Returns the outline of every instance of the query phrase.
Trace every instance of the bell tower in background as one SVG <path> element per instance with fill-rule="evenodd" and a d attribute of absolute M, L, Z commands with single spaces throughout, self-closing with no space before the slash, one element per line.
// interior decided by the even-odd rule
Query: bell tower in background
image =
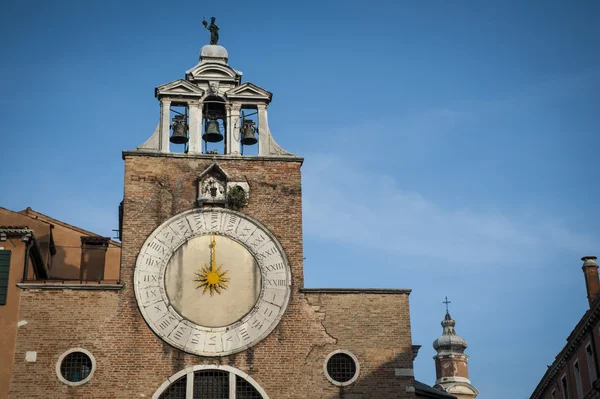
<path fill-rule="evenodd" d="M 441 323 L 443 330 L 443 334 L 433 342 L 433 346 L 437 353 L 434 357 L 436 370 L 436 382 L 434 387 L 442 391 L 450 393 L 460 399 L 475 399 L 480 392 L 470 383 L 468 372 L 468 356 L 464 352 L 467 347 L 466 341 L 455 333 L 454 327 L 456 323 L 450 316 L 447 307 L 444 319 Z M 450 303 L 446 298 L 446 306 Z"/>

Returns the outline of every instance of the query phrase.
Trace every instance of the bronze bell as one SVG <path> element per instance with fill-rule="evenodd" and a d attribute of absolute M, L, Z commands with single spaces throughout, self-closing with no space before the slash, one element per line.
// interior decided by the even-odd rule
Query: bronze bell
<path fill-rule="evenodd" d="M 241 141 L 242 145 L 253 145 L 257 143 L 258 141 L 256 137 L 255 136 L 256 129 L 254 126 L 254 122 L 250 121 L 246 121 L 243 126 L 242 129 L 242 136 Z"/>
<path fill-rule="evenodd" d="M 223 136 L 220 131 L 218 121 L 214 119 L 210 119 L 206 124 L 205 132 L 202 136 L 203 140 L 207 142 L 214 143 L 219 142 L 223 140 Z"/>
<path fill-rule="evenodd" d="M 173 118 L 171 127 L 173 132 L 170 138 L 170 142 L 174 144 L 184 144 L 188 142 L 187 131 L 188 130 L 184 115 L 177 115 Z"/>

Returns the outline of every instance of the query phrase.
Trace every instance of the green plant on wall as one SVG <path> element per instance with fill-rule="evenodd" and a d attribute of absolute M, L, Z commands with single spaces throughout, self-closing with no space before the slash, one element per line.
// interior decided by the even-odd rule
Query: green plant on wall
<path fill-rule="evenodd" d="M 227 191 L 227 204 L 230 209 L 235 210 L 239 210 L 243 208 L 247 205 L 247 197 L 246 193 L 242 187 L 235 185 L 237 186 L 230 187 Z"/>

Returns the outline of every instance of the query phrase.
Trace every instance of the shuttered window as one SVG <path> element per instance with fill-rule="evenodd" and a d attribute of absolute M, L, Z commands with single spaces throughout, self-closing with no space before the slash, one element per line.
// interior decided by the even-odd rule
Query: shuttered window
<path fill-rule="evenodd" d="M 5 305 L 7 298 L 8 284 L 10 264 L 10 259 L 11 251 L 7 250 L 0 250 L 0 305 Z"/>

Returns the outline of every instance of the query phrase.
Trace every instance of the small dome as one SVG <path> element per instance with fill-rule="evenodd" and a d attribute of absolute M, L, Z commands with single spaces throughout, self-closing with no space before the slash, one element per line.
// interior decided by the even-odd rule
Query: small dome
<path fill-rule="evenodd" d="M 228 53 L 226 49 L 222 46 L 218 45 L 204 45 L 201 49 L 200 57 L 200 61 L 221 61 L 227 63 L 228 59 Z"/>
<path fill-rule="evenodd" d="M 450 316 L 447 312 L 441 324 L 443 328 L 443 334 L 433 342 L 433 346 L 435 350 L 439 352 L 442 351 L 458 352 L 461 353 L 467 348 L 467 344 L 465 340 L 461 337 L 456 334 L 454 328 L 455 322 Z"/>

